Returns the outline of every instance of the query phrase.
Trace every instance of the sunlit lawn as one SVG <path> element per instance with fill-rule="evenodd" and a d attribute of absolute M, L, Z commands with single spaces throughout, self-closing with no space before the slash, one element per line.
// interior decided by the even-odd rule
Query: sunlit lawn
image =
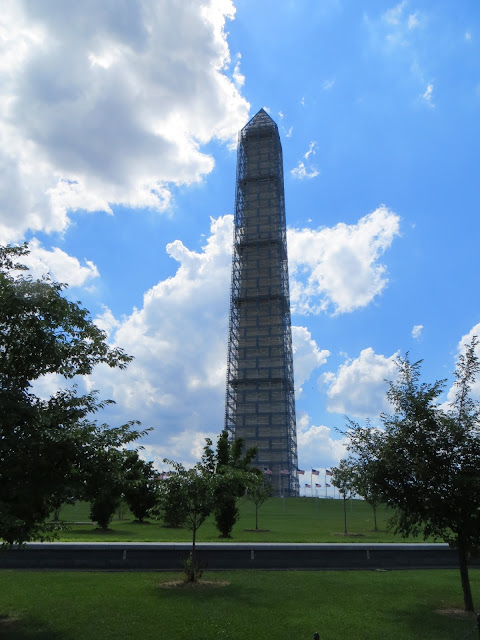
<path fill-rule="evenodd" d="M 353 500 L 347 504 L 347 530 L 351 535 L 345 537 L 342 535 L 344 527 L 343 505 L 341 500 L 305 498 L 282 499 L 275 498 L 266 502 L 259 511 L 259 531 L 252 531 L 255 527 L 255 513 L 253 504 L 245 500 L 240 506 L 240 518 L 233 530 L 232 541 L 244 542 L 339 542 L 403 542 L 403 539 L 386 530 L 387 513 L 383 507 L 378 509 L 377 518 L 379 531 L 374 532 L 373 509 L 362 500 Z M 161 522 L 151 521 L 146 524 L 133 523 L 131 514 L 123 513 L 123 519 L 114 519 L 108 532 L 100 532 L 94 524 L 72 525 L 71 529 L 61 533 L 59 540 L 71 541 L 189 541 L 191 537 L 190 531 L 182 529 L 171 529 L 163 527 Z M 88 504 L 80 503 L 76 505 L 66 505 L 59 514 L 62 520 L 77 522 L 87 522 L 89 518 Z M 211 517 L 199 530 L 198 541 L 219 541 L 219 536 Z M 412 538 L 408 541 L 416 541 Z"/>
<path fill-rule="evenodd" d="M 458 571 L 446 570 L 414 571 L 397 572 L 264 572 L 258 571 L 208 572 L 204 579 L 229 582 L 227 586 L 192 589 L 179 588 L 163 589 L 160 584 L 175 577 L 167 573 L 0 572 L 0 613 L 6 617 L 0 626 L 10 639 L 61 640 L 129 640 L 179 640 L 185 637 L 200 640 L 311 640 L 317 630 L 322 640 L 412 640 L 458 640 L 474 629 L 474 618 L 439 614 L 436 609 L 463 608 Z M 480 571 L 471 571 L 474 596 L 480 593 Z"/>

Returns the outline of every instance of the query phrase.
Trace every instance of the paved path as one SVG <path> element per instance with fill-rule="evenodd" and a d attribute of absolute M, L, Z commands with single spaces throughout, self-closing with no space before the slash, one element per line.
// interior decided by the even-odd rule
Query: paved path
<path fill-rule="evenodd" d="M 331 544 L 233 543 L 199 543 L 196 548 L 203 568 L 219 570 L 235 569 L 308 570 L 352 570 L 356 569 L 385 570 L 416 568 L 458 568 L 457 553 L 445 544 L 381 544 L 367 543 L 349 544 L 343 543 Z M 115 570 L 180 570 L 190 550 L 190 543 L 126 543 L 122 542 L 98 543 L 56 543 L 30 543 L 26 547 L 0 553 L 0 568 L 40 569 Z M 480 568 L 480 558 L 471 565 Z"/>

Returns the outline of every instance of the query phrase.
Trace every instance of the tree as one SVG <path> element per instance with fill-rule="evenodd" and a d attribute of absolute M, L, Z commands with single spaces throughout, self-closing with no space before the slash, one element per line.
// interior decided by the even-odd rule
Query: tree
<path fill-rule="evenodd" d="M 182 464 L 166 459 L 165 463 L 173 467 L 174 471 L 172 475 L 161 482 L 160 487 L 161 496 L 160 501 L 162 501 L 162 496 L 175 495 L 177 501 L 181 506 L 181 510 L 184 515 L 183 525 L 192 532 L 192 545 L 190 556 L 185 565 L 185 570 L 187 582 L 195 582 L 202 576 L 196 556 L 196 538 L 198 529 L 212 512 L 215 504 L 215 485 L 217 479 L 215 475 L 207 472 L 198 463 L 194 468 L 187 470 Z"/>
<path fill-rule="evenodd" d="M 92 449 L 89 444 L 97 433 L 109 431 L 106 426 L 98 427 L 91 418 L 109 402 L 99 401 L 96 391 L 80 396 L 76 387 L 61 389 L 46 399 L 38 397 L 33 391 L 32 383 L 48 373 L 71 379 L 78 375 L 88 375 L 99 362 L 123 369 L 131 359 L 121 349 L 109 347 L 106 342 L 106 334 L 97 327 L 80 303 L 67 300 L 64 296 L 65 285 L 54 282 L 47 276 L 39 280 L 32 279 L 20 260 L 29 253 L 27 245 L 0 248 L 0 536 L 9 545 L 40 538 L 48 532 L 47 518 L 59 503 L 72 498 L 72 491 L 81 488 L 87 453 Z M 142 435 L 129 424 L 122 427 L 131 442 Z"/>
<path fill-rule="evenodd" d="M 479 404 L 471 397 L 471 388 L 480 369 L 480 362 L 476 353 L 478 341 L 475 336 L 459 358 L 455 372 L 454 399 L 446 409 L 437 403 L 445 385 L 444 380 L 429 384 L 420 381 L 420 362 L 411 363 L 408 357 L 398 359 L 399 376 L 396 382 L 390 382 L 387 396 L 395 412 L 393 415 L 382 415 L 383 431 L 361 428 L 351 422 L 348 433 L 351 437 L 349 449 L 353 456 L 369 461 L 365 468 L 369 482 L 383 502 L 396 509 L 392 522 L 396 532 L 406 537 L 411 534 L 442 539 L 457 549 L 465 607 L 467 611 L 474 611 L 468 572 L 468 557 L 480 549 L 480 417 Z"/>
<path fill-rule="evenodd" d="M 187 504 L 181 497 L 183 490 L 183 483 L 182 476 L 176 473 L 173 473 L 162 479 L 159 485 L 159 499 L 157 505 L 153 511 L 155 517 L 160 517 L 163 522 L 163 526 L 170 528 L 179 528 L 184 525 L 187 515 Z"/>
<path fill-rule="evenodd" d="M 215 495 L 215 506 L 214 511 L 216 526 L 222 537 L 229 538 L 239 514 L 237 503 L 237 499 L 245 494 L 247 487 L 256 482 L 259 472 L 250 465 L 257 452 L 257 447 L 251 447 L 242 456 L 243 446 L 243 439 L 231 440 L 227 430 L 224 429 L 218 438 L 216 452 L 212 448 L 212 441 L 207 438 L 201 463 L 201 467 L 205 473 L 209 473 L 216 476 Z"/>
<path fill-rule="evenodd" d="M 338 467 L 332 467 L 332 484 L 339 489 L 339 491 L 342 495 L 343 499 L 344 515 L 344 533 L 347 534 L 347 518 L 346 501 L 353 495 L 355 478 L 354 469 L 346 460 L 341 460 Z"/>
<path fill-rule="evenodd" d="M 141 459 L 137 451 L 126 451 L 124 460 L 125 476 L 124 496 L 130 510 L 138 522 L 143 522 L 158 502 L 158 486 L 157 475 L 152 462 L 147 462 Z"/>
<path fill-rule="evenodd" d="M 261 505 L 269 498 L 273 495 L 273 488 L 271 480 L 266 478 L 258 477 L 256 482 L 250 485 L 248 488 L 246 496 L 248 500 L 252 502 L 255 506 L 255 529 L 258 530 L 258 511 Z"/>
<path fill-rule="evenodd" d="M 381 501 L 381 497 L 377 488 L 372 479 L 371 467 L 374 463 L 376 453 L 378 444 L 376 436 L 378 435 L 375 429 L 371 428 L 370 422 L 367 418 L 365 428 L 349 420 L 349 424 L 351 428 L 348 434 L 350 437 L 351 443 L 349 449 L 356 450 L 356 456 L 347 458 L 345 462 L 351 469 L 354 492 L 365 499 L 366 502 L 372 506 L 374 518 L 374 531 L 378 531 L 377 520 L 377 508 Z M 346 432 L 341 432 L 344 436 Z"/>

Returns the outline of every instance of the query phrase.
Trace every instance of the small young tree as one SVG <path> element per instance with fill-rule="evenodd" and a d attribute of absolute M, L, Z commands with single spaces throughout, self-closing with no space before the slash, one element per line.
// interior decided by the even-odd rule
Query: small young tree
<path fill-rule="evenodd" d="M 184 526 L 192 532 L 192 544 L 190 556 L 185 565 L 186 582 L 195 582 L 202 576 L 196 556 L 196 538 L 198 529 L 212 512 L 215 504 L 215 492 L 216 476 L 210 473 L 205 473 L 199 465 L 188 470 L 180 463 L 165 459 L 165 463 L 173 467 L 175 473 L 160 485 L 162 493 L 173 487 L 177 501 L 181 504 L 184 514 Z M 175 483 L 172 478 L 176 478 Z"/>
<path fill-rule="evenodd" d="M 247 488 L 251 483 L 255 483 L 259 472 L 251 466 L 251 462 L 255 456 L 257 451 L 256 447 L 249 448 L 242 456 L 243 444 L 243 439 L 231 440 L 227 430 L 223 430 L 218 438 L 216 452 L 212 448 L 212 441 L 207 438 L 201 463 L 201 467 L 204 473 L 209 473 L 216 476 L 215 493 L 215 505 L 214 512 L 216 525 L 221 537 L 230 538 L 233 527 L 237 520 L 239 513 L 237 503 L 238 498 L 244 495 Z"/>
<path fill-rule="evenodd" d="M 347 460 L 341 460 L 338 467 L 332 467 L 332 484 L 339 489 L 339 491 L 342 495 L 343 499 L 344 515 L 344 533 L 347 534 L 347 514 L 346 503 L 347 499 L 351 498 L 354 492 L 354 468 L 349 464 Z"/>
<path fill-rule="evenodd" d="M 248 500 L 252 502 L 255 506 L 255 529 L 258 530 L 258 514 L 259 508 L 263 505 L 265 501 L 273 495 L 273 486 L 271 480 L 263 477 L 258 477 L 256 482 L 252 483 L 248 488 L 246 496 Z"/>

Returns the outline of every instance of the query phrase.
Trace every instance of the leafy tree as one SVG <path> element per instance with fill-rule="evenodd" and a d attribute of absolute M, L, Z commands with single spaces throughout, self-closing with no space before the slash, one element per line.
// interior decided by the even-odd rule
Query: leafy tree
<path fill-rule="evenodd" d="M 347 515 L 346 502 L 348 498 L 351 498 L 354 493 L 355 474 L 354 469 L 346 460 L 341 460 L 338 467 L 332 467 L 332 484 L 338 488 L 343 497 L 344 517 L 344 533 L 347 534 Z"/>
<path fill-rule="evenodd" d="M 163 522 L 163 526 L 171 528 L 179 528 L 184 525 L 187 515 L 188 504 L 181 497 L 183 490 L 183 483 L 182 476 L 176 473 L 174 473 L 160 481 L 159 488 L 159 499 L 157 505 L 153 511 L 154 516 L 160 517 Z"/>
<path fill-rule="evenodd" d="M 47 399 L 40 398 L 33 392 L 32 383 L 47 374 L 55 374 L 70 379 L 78 375 L 88 375 L 99 362 L 123 369 L 131 359 L 121 349 L 109 347 L 106 342 L 106 334 L 97 327 L 80 303 L 67 300 L 63 294 L 65 285 L 54 282 L 47 276 L 39 280 L 32 279 L 20 260 L 29 253 L 27 245 L 18 247 L 0 247 L 0 537 L 9 545 L 40 538 L 48 531 L 47 518 L 58 504 L 71 498 L 73 489 L 82 487 L 82 476 L 91 442 L 99 432 L 108 432 L 107 426 L 97 427 L 91 417 L 109 402 L 99 402 L 96 391 L 80 396 L 76 387 L 60 390 Z M 123 426 L 130 442 L 141 435 L 128 424 Z"/>
<path fill-rule="evenodd" d="M 83 465 L 85 483 L 82 497 L 91 503 L 90 519 L 97 523 L 101 529 L 107 530 L 115 513 L 122 501 L 127 485 L 127 477 L 131 461 L 136 452 L 123 449 L 123 446 L 130 442 L 130 424 L 116 429 L 101 429 L 91 435 L 87 453 Z"/>
<path fill-rule="evenodd" d="M 183 525 L 192 532 L 192 546 L 190 556 L 185 565 L 186 582 L 195 582 L 202 576 L 196 556 L 196 538 L 198 529 L 212 512 L 215 504 L 215 485 L 217 479 L 215 475 L 207 472 L 198 464 L 193 468 L 188 470 L 180 463 L 166 459 L 163 461 L 173 467 L 174 473 L 160 484 L 161 495 L 175 495 L 176 499 L 181 506 L 181 510 L 184 515 Z"/>
<path fill-rule="evenodd" d="M 367 419 L 365 428 L 349 420 L 351 428 L 349 434 L 351 442 L 350 449 L 355 449 L 357 456 L 346 458 L 345 462 L 351 469 L 354 492 L 365 499 L 365 501 L 372 506 L 374 518 L 374 531 L 378 531 L 377 520 L 377 509 L 381 501 L 381 497 L 377 488 L 372 479 L 371 467 L 374 463 L 378 444 L 376 430 L 371 428 L 370 421 Z"/>
<path fill-rule="evenodd" d="M 130 510 L 137 521 L 143 522 L 150 512 L 156 505 L 158 501 L 158 486 L 157 475 L 152 462 L 146 462 L 140 458 L 137 451 L 126 451 L 124 464 L 125 470 L 125 479 L 124 496 Z"/>
<path fill-rule="evenodd" d="M 215 502 L 214 515 L 217 528 L 222 537 L 231 537 L 231 533 L 239 514 L 237 503 L 238 498 L 244 495 L 248 486 L 256 482 L 259 472 L 250 465 L 257 452 L 257 447 L 249 448 L 243 455 L 243 439 L 231 440 L 227 430 L 224 429 L 218 438 L 216 452 L 212 448 L 212 440 L 206 439 L 201 465 L 204 472 L 217 476 L 215 488 Z"/>
<path fill-rule="evenodd" d="M 273 486 L 271 480 L 266 478 L 258 477 L 256 482 L 252 483 L 248 488 L 246 496 L 248 500 L 252 502 L 255 506 L 255 529 L 258 530 L 258 512 L 261 505 L 269 498 L 273 495 Z"/>
<path fill-rule="evenodd" d="M 445 386 L 444 380 L 429 384 L 420 381 L 420 362 L 411 363 L 407 356 L 398 360 L 399 375 L 397 381 L 389 383 L 388 399 L 396 412 L 392 415 L 382 415 L 384 431 L 362 428 L 351 422 L 348 433 L 351 437 L 349 449 L 353 456 L 369 461 L 365 468 L 369 482 L 383 502 L 396 509 L 392 522 L 396 532 L 405 536 L 423 534 L 425 538 L 431 536 L 442 539 L 457 548 L 465 608 L 468 612 L 474 610 L 468 571 L 468 557 L 478 551 L 480 544 L 480 415 L 478 403 L 471 397 L 471 388 L 480 369 L 480 362 L 476 352 L 478 341 L 475 336 L 458 361 L 455 372 L 454 398 L 448 408 L 439 405 L 438 400 Z"/>

